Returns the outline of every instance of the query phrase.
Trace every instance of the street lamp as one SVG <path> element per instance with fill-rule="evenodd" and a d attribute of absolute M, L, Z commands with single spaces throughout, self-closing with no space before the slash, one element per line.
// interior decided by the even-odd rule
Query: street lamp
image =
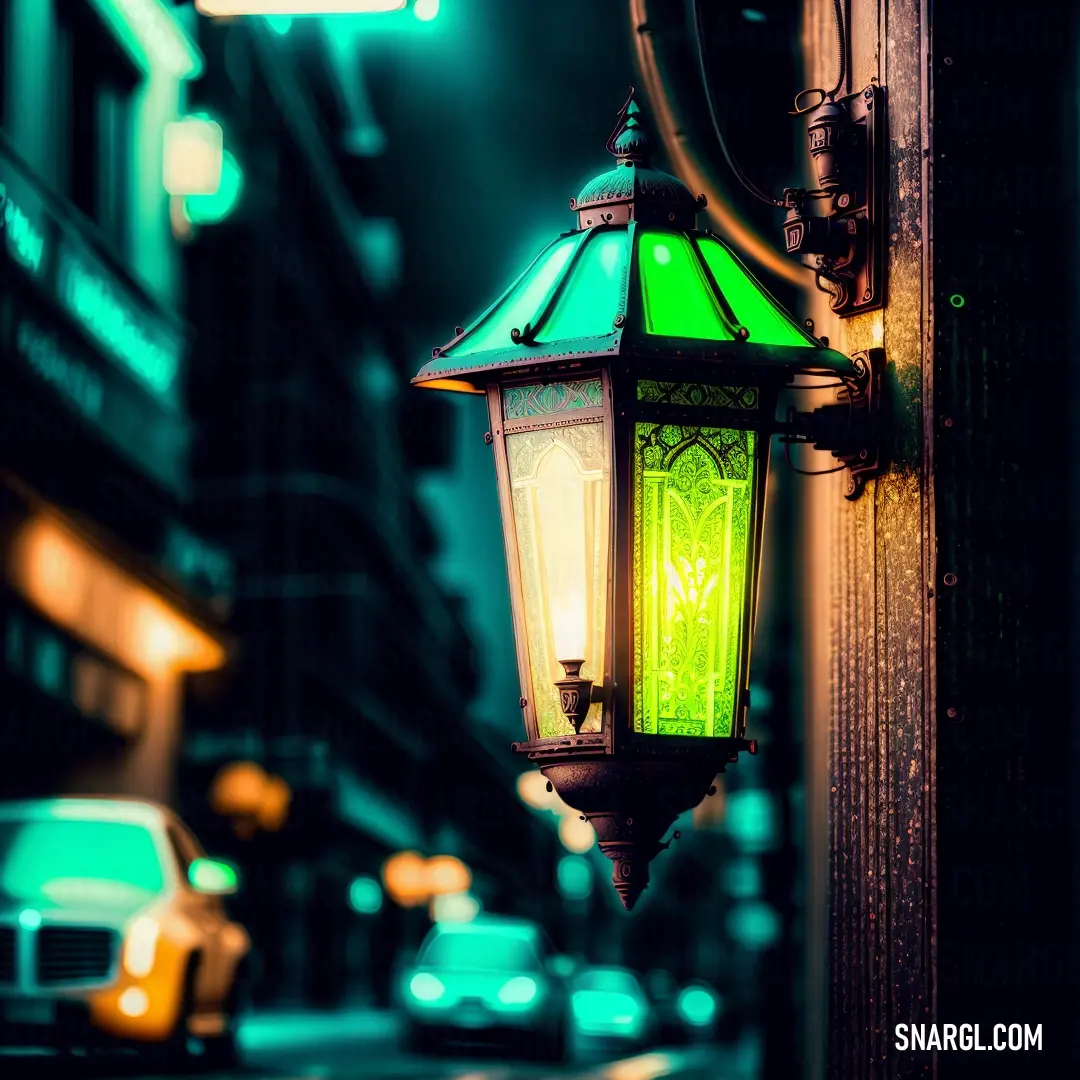
<path fill-rule="evenodd" d="M 771 436 L 830 450 L 850 472 L 849 497 L 879 465 L 873 423 L 880 411 L 881 352 L 845 357 L 798 325 L 759 285 L 723 241 L 695 227 L 703 203 L 676 178 L 651 167 L 649 143 L 633 91 L 606 146 L 617 162 L 571 201 L 577 227 L 554 240 L 481 317 L 439 349 L 412 382 L 420 387 L 486 394 L 504 527 L 526 738 L 512 748 L 537 763 L 559 796 L 593 825 L 625 907 L 631 908 L 648 882 L 648 868 L 673 820 L 708 795 L 715 775 L 757 745 L 745 738 L 750 662 Z M 803 412 L 790 402 L 826 390 L 831 403 Z"/>

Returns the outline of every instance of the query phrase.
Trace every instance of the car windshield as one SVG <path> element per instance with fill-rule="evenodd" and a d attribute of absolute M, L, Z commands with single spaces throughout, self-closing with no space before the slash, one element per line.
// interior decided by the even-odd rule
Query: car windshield
<path fill-rule="evenodd" d="M 17 901 L 68 903 L 138 902 L 162 891 L 165 881 L 153 838 L 147 827 L 131 823 L 94 820 L 55 819 L 47 820 L 0 821 L 0 897 Z"/>
<path fill-rule="evenodd" d="M 438 933 L 421 955 L 420 962 L 423 967 L 502 971 L 534 971 L 540 967 L 540 960 L 532 943 L 524 936 L 492 931 L 492 932 Z"/>
<path fill-rule="evenodd" d="M 609 993 L 618 993 L 636 996 L 640 994 L 640 988 L 635 976 L 629 972 L 609 969 L 596 969 L 582 974 L 577 981 L 577 988 L 581 990 Z"/>

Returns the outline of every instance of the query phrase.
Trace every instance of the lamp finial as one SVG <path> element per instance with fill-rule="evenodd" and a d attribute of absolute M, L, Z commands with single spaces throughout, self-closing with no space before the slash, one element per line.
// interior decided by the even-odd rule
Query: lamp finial
<path fill-rule="evenodd" d="M 636 89 L 631 85 L 628 99 L 621 108 L 616 126 L 609 138 L 606 145 L 608 152 L 615 156 L 620 164 L 632 163 L 646 166 L 650 165 L 651 145 L 648 135 L 643 126 L 642 111 L 636 100 Z"/>

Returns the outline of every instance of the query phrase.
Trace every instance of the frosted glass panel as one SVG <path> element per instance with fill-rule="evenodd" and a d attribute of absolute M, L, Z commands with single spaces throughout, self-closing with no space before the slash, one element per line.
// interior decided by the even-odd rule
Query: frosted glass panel
<path fill-rule="evenodd" d="M 739 663 L 742 652 L 748 575 L 752 569 L 754 534 L 754 480 L 756 434 L 751 431 L 637 423 L 634 441 L 634 730 L 647 734 L 719 737 L 731 736 L 739 693 Z"/>
<path fill-rule="evenodd" d="M 515 433 L 506 436 L 513 510 L 532 685 L 526 692 L 534 707 L 541 739 L 574 733 L 561 708 L 555 682 L 566 675 L 558 660 L 585 660 L 582 675 L 600 685 L 604 679 L 610 519 L 610 461 L 604 425 L 598 421 L 554 429 Z M 594 702 L 581 730 L 594 733 L 601 729 L 602 705 Z"/>

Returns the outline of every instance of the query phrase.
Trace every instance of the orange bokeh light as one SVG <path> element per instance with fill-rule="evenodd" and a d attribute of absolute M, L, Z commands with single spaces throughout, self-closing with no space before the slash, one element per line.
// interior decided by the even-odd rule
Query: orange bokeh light
<path fill-rule="evenodd" d="M 256 762 L 235 762 L 223 767 L 216 775 L 210 789 L 211 808 L 217 813 L 225 816 L 258 815 L 266 791 L 271 779 Z"/>
<path fill-rule="evenodd" d="M 428 860 L 426 866 L 426 874 L 428 894 L 433 897 L 467 892 L 472 883 L 472 875 L 467 866 L 454 856 L 444 855 L 434 857 Z"/>
<path fill-rule="evenodd" d="M 394 902 L 403 907 L 416 907 L 425 903 L 429 898 L 427 872 L 427 863 L 423 856 L 414 851 L 403 851 L 389 858 L 383 866 L 382 877 L 385 890 Z"/>
<path fill-rule="evenodd" d="M 12 582 L 36 608 L 59 625 L 87 641 L 145 677 L 154 678 L 177 673 L 212 670 L 224 665 L 226 655 L 223 646 L 188 620 L 154 591 L 104 557 L 51 514 L 39 513 L 24 526 L 12 546 Z"/>

